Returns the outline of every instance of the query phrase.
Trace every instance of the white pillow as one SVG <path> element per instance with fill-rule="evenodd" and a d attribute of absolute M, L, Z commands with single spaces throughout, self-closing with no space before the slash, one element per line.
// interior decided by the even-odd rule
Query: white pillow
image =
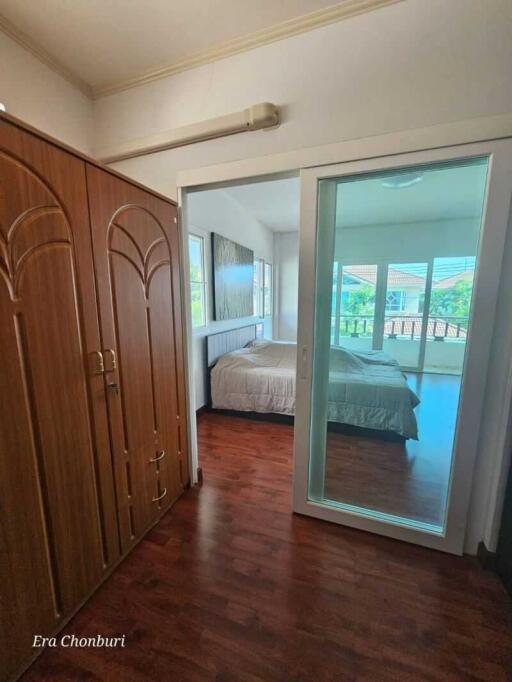
<path fill-rule="evenodd" d="M 264 339 L 257 339 L 257 338 L 248 342 L 245 346 L 245 348 L 254 348 L 256 347 L 268 345 L 271 341 Z"/>

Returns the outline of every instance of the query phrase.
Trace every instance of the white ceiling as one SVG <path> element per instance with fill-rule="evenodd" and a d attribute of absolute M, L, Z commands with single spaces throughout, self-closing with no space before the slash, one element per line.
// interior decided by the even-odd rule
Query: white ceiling
<path fill-rule="evenodd" d="M 486 178 L 486 164 L 447 168 L 427 169 L 422 173 L 422 180 L 412 186 L 396 189 L 383 186 L 383 177 L 374 177 L 338 184 L 336 226 L 341 227 L 447 220 L 480 216 Z M 240 205 L 244 211 L 276 233 L 299 230 L 300 194 L 299 177 L 231 186 L 222 190 Z"/>
<path fill-rule="evenodd" d="M 241 185 L 230 187 L 222 190 L 239 204 L 244 210 L 255 218 L 261 223 L 273 231 L 280 232 L 297 231 L 299 227 L 300 193 L 299 178 L 289 178 Z"/>
<path fill-rule="evenodd" d="M 411 186 L 398 189 L 391 189 L 383 185 L 384 178 L 370 178 L 338 184 L 336 226 L 340 227 L 447 220 L 480 216 L 482 208 L 482 200 L 486 177 L 486 164 L 432 169 L 423 172 L 421 181 Z"/>
<path fill-rule="evenodd" d="M 0 14 L 38 46 L 55 58 L 80 79 L 94 89 L 135 77 L 154 68 L 165 66 L 227 42 L 328 7 L 336 3 L 331 0 L 213 0 L 0 0 Z"/>

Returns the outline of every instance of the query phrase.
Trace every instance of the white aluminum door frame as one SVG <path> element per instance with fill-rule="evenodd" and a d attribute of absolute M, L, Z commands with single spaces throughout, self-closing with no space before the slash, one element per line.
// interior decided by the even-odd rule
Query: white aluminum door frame
<path fill-rule="evenodd" d="M 500 281 L 501 265 L 508 225 L 512 187 L 512 138 L 503 140 L 475 143 L 368 159 L 312 168 L 301 171 L 301 211 L 299 265 L 299 300 L 296 415 L 295 419 L 293 504 L 295 512 L 456 554 L 462 553 L 481 418 L 495 311 Z M 478 251 L 468 343 L 466 349 L 452 464 L 452 474 L 448 494 L 444 534 L 414 528 L 412 524 L 391 519 L 383 520 L 370 513 L 362 515 L 357 511 L 329 506 L 308 499 L 308 487 L 310 448 L 310 424 L 314 333 L 317 213 L 318 201 L 318 184 L 320 180 L 454 160 L 489 156 L 487 186 Z"/>

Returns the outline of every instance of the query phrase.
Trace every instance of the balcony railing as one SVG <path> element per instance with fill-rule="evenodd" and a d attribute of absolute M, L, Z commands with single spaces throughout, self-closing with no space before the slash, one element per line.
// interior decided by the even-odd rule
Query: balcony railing
<path fill-rule="evenodd" d="M 339 337 L 373 337 L 374 319 L 374 315 L 341 315 L 339 319 Z M 332 319 L 332 328 L 334 333 L 336 323 L 334 316 Z"/>
<path fill-rule="evenodd" d="M 428 317 L 426 334 L 427 340 L 442 341 L 446 339 L 451 340 L 465 341 L 469 322 L 469 317 L 441 316 L 437 315 Z M 400 339 L 419 340 L 421 337 L 423 318 L 422 314 L 397 314 L 387 313 L 384 322 L 384 338 L 393 339 Z M 339 317 L 339 337 L 366 338 L 372 338 L 374 327 L 374 315 L 364 315 L 344 314 Z M 336 319 L 332 317 L 331 325 L 333 339 L 335 337 Z"/>

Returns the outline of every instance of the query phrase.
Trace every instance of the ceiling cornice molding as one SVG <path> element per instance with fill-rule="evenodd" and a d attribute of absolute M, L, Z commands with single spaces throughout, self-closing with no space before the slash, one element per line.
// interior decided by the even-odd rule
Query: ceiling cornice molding
<path fill-rule="evenodd" d="M 214 47 L 165 65 L 150 69 L 136 76 L 99 87 L 92 87 L 30 37 L 0 14 L 0 30 L 44 64 L 77 88 L 88 97 L 98 98 L 133 88 L 191 69 L 274 42 L 278 41 L 390 5 L 405 1 L 403 0 L 345 0 L 339 4 L 279 23 L 265 29 L 220 44 Z"/>
<path fill-rule="evenodd" d="M 313 12 L 272 26 L 254 33 L 222 43 L 214 47 L 166 65 L 151 69 L 131 78 L 92 89 L 93 98 L 98 98 L 116 93 L 136 87 L 191 69 L 280 40 L 284 39 L 333 23 L 400 2 L 405 0 L 346 0 L 337 5 Z"/>
<path fill-rule="evenodd" d="M 42 63 L 81 91 L 87 97 L 91 98 L 93 94 L 92 88 L 57 59 L 40 46 L 33 40 L 4 17 L 0 13 L 0 30 L 10 38 L 30 53 Z"/>

